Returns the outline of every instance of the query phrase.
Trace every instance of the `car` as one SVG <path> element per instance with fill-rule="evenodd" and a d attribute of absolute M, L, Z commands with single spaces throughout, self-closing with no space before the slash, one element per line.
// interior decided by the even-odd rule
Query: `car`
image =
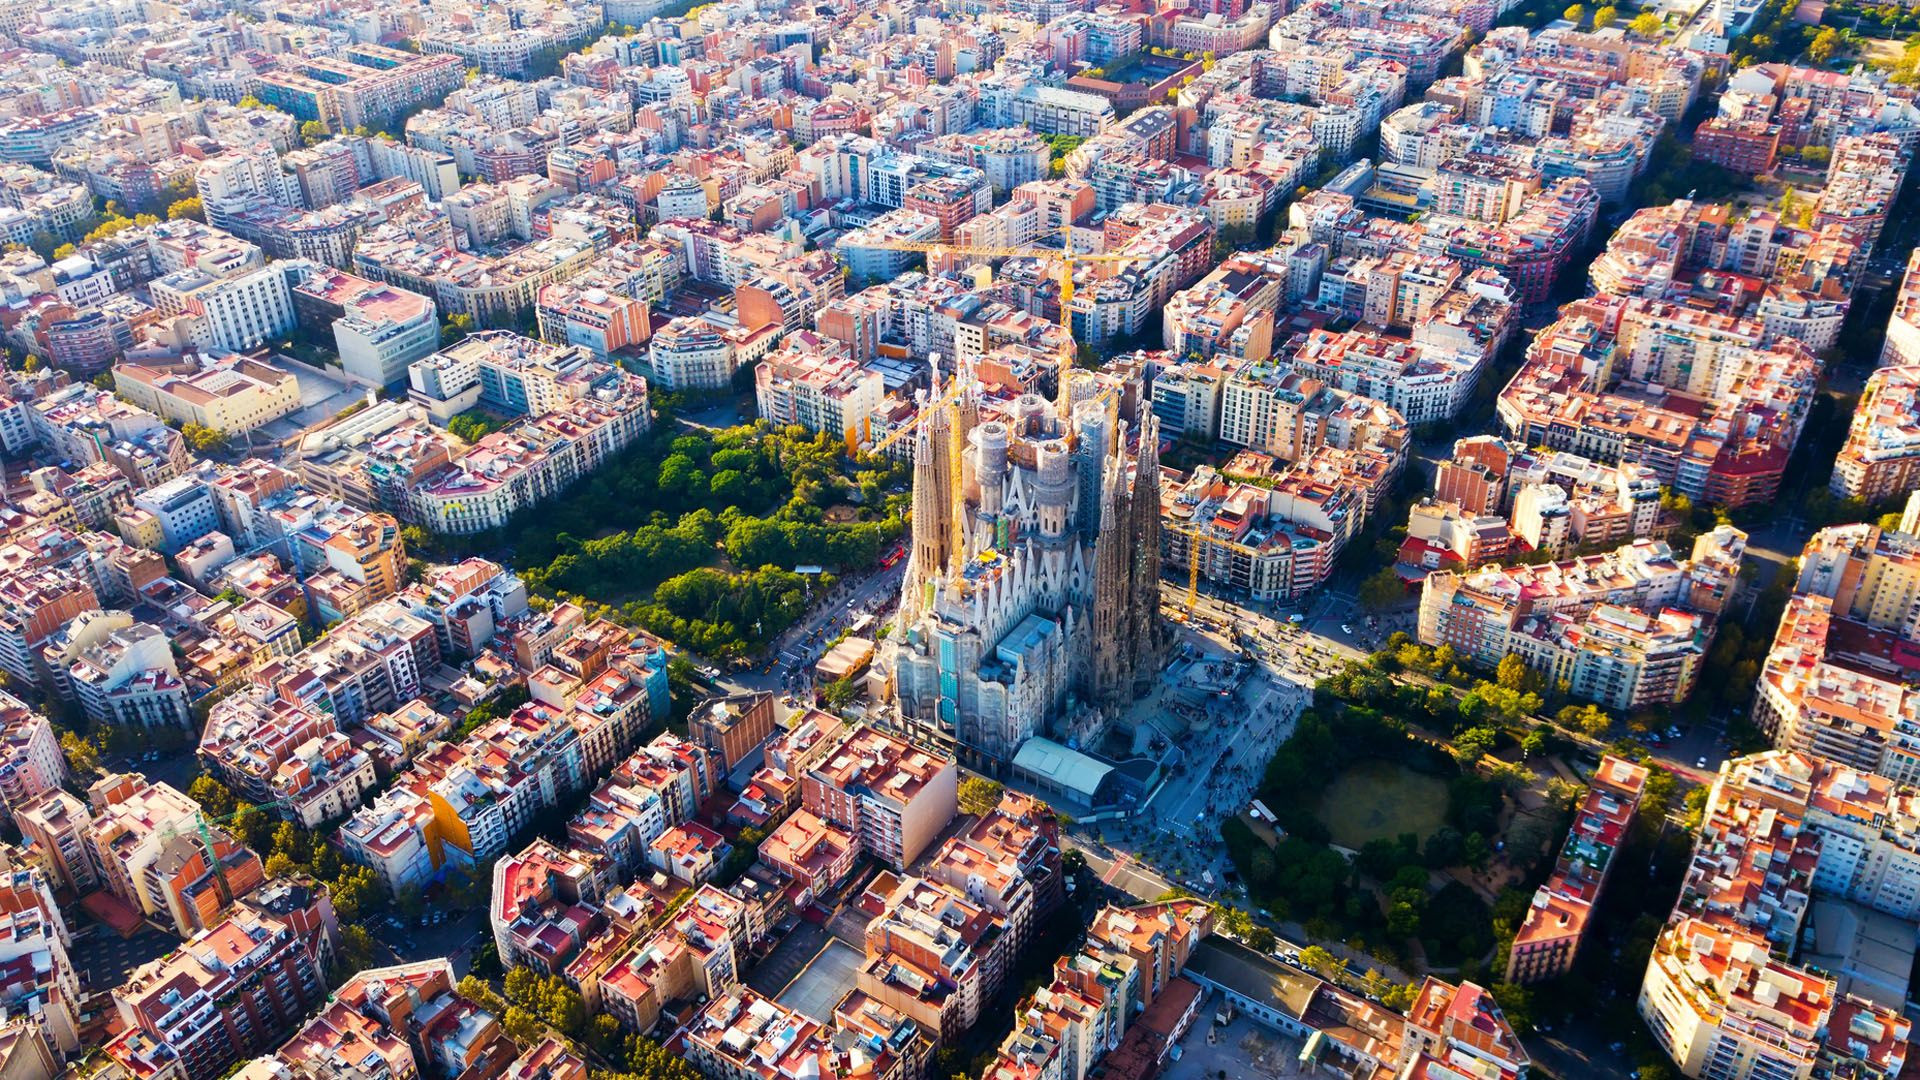
<path fill-rule="evenodd" d="M 1708 762 L 1706 756 L 1702 756 L 1696 759 L 1696 768 L 1704 769 L 1708 767 Z"/>
<path fill-rule="evenodd" d="M 1342 624 L 1341 629 L 1342 633 L 1351 636 L 1354 632 L 1353 627 L 1349 624 Z"/>

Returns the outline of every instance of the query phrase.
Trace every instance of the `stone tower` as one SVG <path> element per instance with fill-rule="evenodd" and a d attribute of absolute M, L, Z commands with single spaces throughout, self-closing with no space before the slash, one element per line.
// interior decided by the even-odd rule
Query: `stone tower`
<path fill-rule="evenodd" d="M 1158 426 L 1143 409 L 1136 424 L 1122 415 L 1113 391 L 1079 394 L 1070 412 L 1034 393 L 1006 399 L 983 396 L 968 380 L 954 406 L 940 407 L 923 398 L 925 421 L 917 434 L 911 556 L 898 625 L 884 652 L 902 728 L 988 772 L 1004 769 L 1027 738 L 1077 731 L 1090 706 L 1111 717 L 1132 703 L 1140 685 L 1156 671 L 1164 639 L 1159 618 L 1159 501 Z"/>
<path fill-rule="evenodd" d="M 951 453 L 952 427 L 947 407 L 935 404 L 923 393 L 920 397 L 921 416 L 915 436 L 910 553 L 901 602 L 901 624 L 908 625 L 929 606 L 928 585 L 933 578 L 946 572 L 953 558 L 957 523 L 953 519 L 956 463 Z"/>

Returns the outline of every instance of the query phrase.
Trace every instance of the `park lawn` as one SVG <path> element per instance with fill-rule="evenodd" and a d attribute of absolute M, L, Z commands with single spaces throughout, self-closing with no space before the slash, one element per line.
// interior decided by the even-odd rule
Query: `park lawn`
<path fill-rule="evenodd" d="M 1446 822 L 1448 787 L 1446 780 L 1387 760 L 1365 759 L 1348 768 L 1327 787 L 1321 799 L 1317 816 L 1326 824 L 1334 843 L 1356 850 L 1372 839 L 1393 839 L 1407 832 L 1425 838 Z"/>

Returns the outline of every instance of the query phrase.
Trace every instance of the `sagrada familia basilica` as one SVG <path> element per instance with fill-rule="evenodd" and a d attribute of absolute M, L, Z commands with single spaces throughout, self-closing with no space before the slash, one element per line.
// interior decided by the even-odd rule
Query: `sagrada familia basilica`
<path fill-rule="evenodd" d="M 1159 616 L 1160 496 L 1157 422 L 1144 402 L 1130 402 L 1091 372 L 1067 372 L 1055 402 L 1033 393 L 1010 398 L 989 396 L 965 369 L 923 395 L 916 439 L 911 546 L 897 630 L 888 650 L 900 725 L 988 771 L 1009 762 L 1026 739 L 1043 735 L 1063 742 L 1087 737 L 1101 720 L 1134 702 L 1139 686 L 1159 670 L 1166 639 Z"/>

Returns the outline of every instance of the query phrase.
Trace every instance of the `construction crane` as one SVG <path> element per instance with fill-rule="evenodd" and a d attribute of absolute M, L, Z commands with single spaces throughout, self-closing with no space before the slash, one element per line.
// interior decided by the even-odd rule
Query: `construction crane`
<path fill-rule="evenodd" d="M 1060 326 L 1063 332 L 1057 379 L 1059 400 L 1064 404 L 1067 400 L 1069 375 L 1074 359 L 1074 342 L 1071 319 L 1075 266 L 1083 264 L 1120 263 L 1138 260 L 1138 256 L 1119 254 L 1083 254 L 1072 249 L 1072 225 L 1062 226 L 1063 244 L 1062 249 L 958 244 L 944 241 L 863 240 L 856 246 L 871 249 L 984 258 L 1031 258 L 1056 260 L 1060 268 Z M 890 433 L 870 449 L 871 453 L 879 454 L 910 432 L 914 426 L 910 423 Z M 935 404 L 944 404 L 951 398 L 948 394 Z"/>
<path fill-rule="evenodd" d="M 203 811 L 196 809 L 194 825 L 190 830 L 173 825 L 161 835 L 160 839 L 164 842 L 183 835 L 193 835 L 199 840 L 214 874 L 223 909 L 235 899 L 223 865 L 217 854 L 212 833 L 213 827 L 225 825 L 255 810 L 263 812 L 280 809 L 291 804 L 285 800 L 274 800 L 261 804 L 253 805 L 226 815 L 210 817 Z"/>
<path fill-rule="evenodd" d="M 1208 535 L 1197 524 L 1178 531 L 1189 537 L 1189 582 L 1184 606 L 1189 619 L 1197 605 L 1202 549 L 1208 544 L 1217 545 L 1231 552 L 1236 545 L 1229 541 Z"/>

